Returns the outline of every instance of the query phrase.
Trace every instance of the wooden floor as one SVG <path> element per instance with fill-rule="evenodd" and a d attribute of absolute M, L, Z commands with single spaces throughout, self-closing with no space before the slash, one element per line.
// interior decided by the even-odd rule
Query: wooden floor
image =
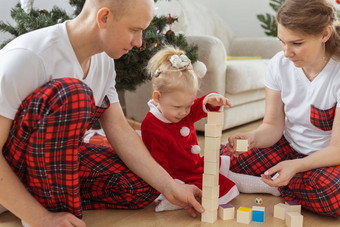
<path fill-rule="evenodd" d="M 273 217 L 273 209 L 274 205 L 285 201 L 281 198 L 270 195 L 258 194 L 242 194 L 230 202 L 236 209 L 241 206 L 250 207 L 256 205 L 254 201 L 256 197 L 261 197 L 263 200 L 263 205 L 265 208 L 265 220 L 264 224 L 256 223 L 252 223 L 248 225 L 237 223 L 235 219 L 228 221 L 217 220 L 214 224 L 202 223 L 199 216 L 194 219 L 183 210 L 171 211 L 156 213 L 154 211 L 154 204 L 140 210 L 110 210 L 84 211 L 84 220 L 88 227 L 109 227 L 113 226 L 118 227 L 145 227 L 143 226 L 152 227 L 175 227 L 190 226 L 194 227 L 199 226 L 221 226 L 241 227 L 250 226 L 255 227 L 260 226 L 275 227 L 286 226 L 284 221 Z M 340 226 L 340 218 L 334 218 L 319 216 L 308 211 L 302 210 L 302 214 L 304 217 L 304 227 L 333 227 Z M 10 213 L 7 212 L 0 215 L 0 227 L 20 227 L 21 225 L 20 220 Z M 222 136 L 222 140 L 226 140 L 228 136 L 236 132 L 247 131 L 257 127 L 261 122 L 258 121 L 244 126 L 225 131 Z M 202 146 L 204 142 L 204 137 L 199 135 L 199 144 Z"/>

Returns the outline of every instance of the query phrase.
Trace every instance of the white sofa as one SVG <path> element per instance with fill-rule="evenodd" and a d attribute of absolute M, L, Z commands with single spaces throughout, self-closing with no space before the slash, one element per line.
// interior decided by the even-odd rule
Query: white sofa
<path fill-rule="evenodd" d="M 179 21 L 172 26 L 172 30 L 176 32 L 181 32 L 185 34 L 188 42 L 197 44 L 199 48 L 199 60 L 205 63 L 207 67 L 207 73 L 202 82 L 201 90 L 198 95 L 200 96 L 211 91 L 215 91 L 226 96 L 231 100 L 233 108 L 225 108 L 225 117 L 223 130 L 260 119 L 264 116 L 265 104 L 264 77 L 267 63 L 271 57 L 280 50 L 280 44 L 277 38 L 270 37 L 252 38 L 243 38 L 235 37 L 230 29 L 224 21 L 213 12 L 208 9 L 194 0 L 172 0 L 170 1 L 159 1 L 166 12 L 170 12 L 173 8 L 179 15 Z M 151 82 L 146 82 L 138 87 L 135 91 L 125 91 L 125 106 L 126 116 L 137 121 L 141 122 L 144 118 L 149 109 L 146 103 L 151 98 Z M 243 60 L 227 60 L 227 56 L 259 56 L 261 59 Z M 204 131 L 205 118 L 195 124 L 197 130 Z"/>

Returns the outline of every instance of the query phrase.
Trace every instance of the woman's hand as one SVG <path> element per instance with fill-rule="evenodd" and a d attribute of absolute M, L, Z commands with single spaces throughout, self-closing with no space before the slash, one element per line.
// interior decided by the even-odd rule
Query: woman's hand
<path fill-rule="evenodd" d="M 235 141 L 238 139 L 244 139 L 248 140 L 248 150 L 252 149 L 254 146 L 254 136 L 253 134 L 249 132 L 250 133 L 238 133 L 229 137 L 228 139 L 228 143 L 226 144 L 227 150 L 231 152 L 234 157 L 238 157 L 241 153 L 236 151 L 234 147 L 235 145 Z"/>
<path fill-rule="evenodd" d="M 185 184 L 174 181 L 174 183 L 168 191 L 167 189 L 167 193 L 163 193 L 168 200 L 170 202 L 174 204 L 182 207 L 187 210 L 189 214 L 193 217 L 197 217 L 195 210 L 200 213 L 204 213 L 204 208 L 202 207 L 200 203 L 202 195 L 202 194 L 201 190 L 194 185 Z"/>
<path fill-rule="evenodd" d="M 299 159 L 294 159 L 296 160 L 289 160 L 283 161 L 274 166 L 266 171 L 265 173 L 261 175 L 263 182 L 264 182 L 270 186 L 275 187 L 283 186 L 287 186 L 291 179 L 295 176 L 298 171 L 299 167 Z M 277 172 L 279 176 L 272 180 L 272 176 L 276 174 Z"/>

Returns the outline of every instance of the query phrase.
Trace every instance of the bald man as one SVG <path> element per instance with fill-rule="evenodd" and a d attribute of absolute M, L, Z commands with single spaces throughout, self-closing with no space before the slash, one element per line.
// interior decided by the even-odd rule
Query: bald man
<path fill-rule="evenodd" d="M 3 155 L 0 155 L 0 203 L 31 226 L 86 226 L 81 219 L 83 209 L 107 209 L 111 208 L 132 209 L 141 208 L 149 204 L 162 192 L 170 202 L 184 207 L 192 216 L 196 215 L 194 209 L 203 213 L 203 208 L 195 198 L 201 197 L 201 191 L 194 186 L 177 183 L 153 160 L 139 137 L 128 124 L 123 114 L 115 88 L 115 80 L 114 59 L 118 59 L 134 47 L 141 46 L 142 31 L 147 28 L 153 17 L 153 0 L 87 0 L 81 13 L 73 20 L 28 33 L 15 39 L 0 51 L 0 147 Z M 98 118 L 113 149 L 81 143 L 84 133 Z"/>

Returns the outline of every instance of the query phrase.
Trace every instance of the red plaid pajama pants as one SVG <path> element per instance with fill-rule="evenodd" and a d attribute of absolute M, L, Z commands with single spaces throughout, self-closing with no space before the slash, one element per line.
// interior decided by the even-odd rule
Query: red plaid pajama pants
<path fill-rule="evenodd" d="M 335 166 L 333 167 L 322 168 L 311 170 L 306 172 L 298 173 L 293 177 L 287 186 L 278 187 L 281 195 L 286 201 L 298 201 L 304 208 L 319 214 L 323 215 L 336 217 L 340 216 L 340 166 Z M 230 170 L 234 172 L 259 176 L 268 169 L 282 161 L 292 159 L 302 158 L 305 156 L 298 153 L 291 147 L 286 139 L 283 136 L 276 144 L 271 147 L 263 149 L 254 149 L 242 154 L 237 158 L 231 156 L 231 165 Z M 221 146 L 221 154 L 230 156 L 230 153 L 225 146 Z"/>
<path fill-rule="evenodd" d="M 111 147 L 82 143 L 82 138 L 86 130 L 92 126 L 110 105 L 108 98 L 105 98 L 101 107 L 96 107 L 91 89 L 79 80 L 71 78 L 64 78 L 51 81 L 35 91 L 23 101 L 19 108 L 3 150 L 4 157 L 32 195 L 45 207 L 51 211 L 66 211 L 82 218 L 82 209 L 105 209 L 110 208 L 133 209 L 141 208 L 149 204 L 160 194 L 128 169 Z"/>

